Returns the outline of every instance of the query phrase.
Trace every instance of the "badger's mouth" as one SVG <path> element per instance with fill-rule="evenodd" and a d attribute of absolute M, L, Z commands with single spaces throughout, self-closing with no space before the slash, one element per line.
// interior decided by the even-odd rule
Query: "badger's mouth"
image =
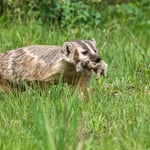
<path fill-rule="evenodd" d="M 100 66 L 100 62 L 96 63 L 96 62 L 85 61 L 87 62 L 82 62 L 82 64 L 83 68 L 91 70 L 93 69 L 93 70 L 98 68 Z"/>
<path fill-rule="evenodd" d="M 88 61 L 81 62 L 81 60 L 76 66 L 76 71 L 78 72 L 82 72 L 84 69 L 89 70 L 90 70 L 96 73 L 98 79 L 101 75 L 102 76 L 106 77 L 107 75 L 107 70 L 108 66 L 102 59 L 101 61 L 97 63 Z"/>
<path fill-rule="evenodd" d="M 99 63 L 91 62 L 87 60 L 88 61 L 79 61 L 76 65 L 76 71 L 78 72 L 82 72 L 84 70 L 97 70 L 100 65 Z"/>

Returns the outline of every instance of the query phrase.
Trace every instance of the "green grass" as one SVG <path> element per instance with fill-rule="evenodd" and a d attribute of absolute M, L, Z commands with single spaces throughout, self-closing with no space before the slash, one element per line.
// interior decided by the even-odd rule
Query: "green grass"
<path fill-rule="evenodd" d="M 53 150 L 59 149 L 60 150 L 84 150 L 96 150 L 100 149 L 105 150 L 150 150 L 150 104 L 150 67 L 149 63 L 150 53 L 150 32 L 149 28 L 144 26 L 128 27 L 125 25 L 120 25 L 116 23 L 108 24 L 102 28 L 97 28 L 86 30 L 78 28 L 65 30 L 53 25 L 49 27 L 32 22 L 31 22 L 24 25 L 20 23 L 12 24 L 0 23 L 0 51 L 2 52 L 27 45 L 36 44 L 62 45 L 64 41 L 69 41 L 73 39 L 84 39 L 95 38 L 97 42 L 100 54 L 104 60 L 108 63 L 109 69 L 107 78 L 102 78 L 97 81 L 93 78 L 89 85 L 93 88 L 92 100 L 85 99 L 85 101 L 81 101 L 71 87 L 61 84 L 57 85 L 53 85 L 46 89 L 41 90 L 37 87 L 33 88 L 27 87 L 25 92 L 9 92 L 0 90 L 0 150 Z M 105 43 L 104 47 L 101 46 Z"/>

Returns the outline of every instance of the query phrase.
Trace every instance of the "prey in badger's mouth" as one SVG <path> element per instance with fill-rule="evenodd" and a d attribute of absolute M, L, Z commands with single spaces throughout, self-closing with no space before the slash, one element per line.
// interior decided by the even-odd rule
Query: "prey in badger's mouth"
<path fill-rule="evenodd" d="M 76 64 L 76 68 L 79 68 L 75 70 L 77 70 L 77 72 L 82 72 L 84 68 L 85 69 L 88 70 L 95 72 L 97 76 L 96 75 L 97 80 L 100 76 L 102 76 L 106 77 L 107 76 L 107 72 L 108 66 L 103 60 L 99 60 L 101 61 L 94 63 L 96 62 L 89 62 L 91 61 L 83 62 L 79 62 Z"/>

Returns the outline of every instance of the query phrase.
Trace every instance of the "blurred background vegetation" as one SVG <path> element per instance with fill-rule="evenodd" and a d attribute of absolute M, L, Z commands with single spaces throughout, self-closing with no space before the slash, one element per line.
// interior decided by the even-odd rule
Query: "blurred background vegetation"
<path fill-rule="evenodd" d="M 118 23 L 132 25 L 137 24 L 141 26 L 150 25 L 150 4 L 149 0 L 33 0 L 0 0 L 0 21 L 4 22 L 8 21 L 12 22 L 16 22 L 16 20 L 20 20 L 25 23 L 29 21 L 34 20 L 38 22 L 50 25 L 53 23 L 57 23 L 60 27 L 83 28 L 88 28 L 93 26 L 95 27 L 99 27 L 111 21 L 114 21 Z"/>

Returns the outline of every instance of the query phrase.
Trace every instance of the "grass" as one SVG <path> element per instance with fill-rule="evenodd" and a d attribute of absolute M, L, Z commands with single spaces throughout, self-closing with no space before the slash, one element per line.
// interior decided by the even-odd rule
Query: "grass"
<path fill-rule="evenodd" d="M 46 89 L 40 90 L 36 86 L 33 88 L 27 87 L 25 92 L 9 92 L 0 90 L 0 150 L 35 150 L 41 150 L 67 150 L 65 149 L 74 150 L 96 150 L 100 149 L 105 150 L 149 150 L 150 148 L 150 90 L 150 68 L 149 64 L 150 52 L 150 44 L 149 46 L 150 33 L 149 28 L 144 26 L 129 27 L 125 25 L 120 25 L 116 22 L 104 26 L 103 29 L 99 28 L 95 28 L 91 30 L 86 30 L 78 28 L 65 30 L 53 25 L 49 27 L 32 22 L 30 22 L 25 25 L 21 23 L 12 24 L 0 23 L 0 51 L 2 52 L 27 45 L 36 44 L 62 45 L 64 41 L 69 41 L 76 38 L 83 39 L 95 38 L 97 42 L 100 54 L 104 60 L 108 63 L 109 69 L 107 78 L 101 78 L 97 81 L 93 78 L 90 83 L 93 88 L 92 100 L 81 101 L 71 87 L 61 84 L 57 85 L 53 85 Z"/>

